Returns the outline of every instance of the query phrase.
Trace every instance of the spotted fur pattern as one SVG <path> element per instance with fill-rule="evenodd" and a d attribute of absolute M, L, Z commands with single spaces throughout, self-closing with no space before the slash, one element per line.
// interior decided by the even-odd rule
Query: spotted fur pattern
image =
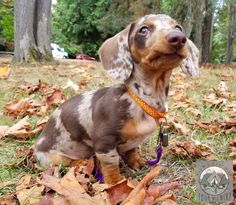
<path fill-rule="evenodd" d="M 129 95 L 127 91 L 127 85 L 131 89 L 133 93 L 160 112 L 167 112 L 167 99 L 169 87 L 169 81 L 173 68 L 180 65 L 187 72 L 193 75 L 197 73 L 198 61 L 198 50 L 189 39 L 181 48 L 176 49 L 167 41 L 167 35 L 172 32 L 176 31 L 177 22 L 166 15 L 155 15 L 151 14 L 143 17 L 134 22 L 115 36 L 105 41 L 100 50 L 100 55 L 103 66 L 114 79 L 119 79 L 123 82 L 117 85 L 83 93 L 73 97 L 56 109 L 47 123 L 45 128 L 37 140 L 35 147 L 35 153 L 36 157 L 42 166 L 61 163 L 68 165 L 74 160 L 86 158 L 95 155 L 100 162 L 102 172 L 107 183 L 113 184 L 122 179 L 119 169 L 119 154 L 126 153 L 125 158 L 125 162 L 132 168 L 138 168 L 144 165 L 144 160 L 139 157 L 137 147 L 142 143 L 148 139 L 159 123 L 141 109 L 137 104 Z"/>

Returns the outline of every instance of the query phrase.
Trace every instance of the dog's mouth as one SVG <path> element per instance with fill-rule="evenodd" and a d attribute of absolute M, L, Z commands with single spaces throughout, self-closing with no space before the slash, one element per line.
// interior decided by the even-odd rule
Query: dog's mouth
<path fill-rule="evenodd" d="M 174 53 L 168 54 L 159 53 L 155 55 L 150 58 L 150 61 L 153 62 L 162 61 L 166 61 L 167 64 L 169 62 L 167 61 L 172 61 L 172 60 L 176 61 L 180 61 L 184 59 L 185 57 L 186 59 L 186 56 L 182 54 L 176 53 Z"/>

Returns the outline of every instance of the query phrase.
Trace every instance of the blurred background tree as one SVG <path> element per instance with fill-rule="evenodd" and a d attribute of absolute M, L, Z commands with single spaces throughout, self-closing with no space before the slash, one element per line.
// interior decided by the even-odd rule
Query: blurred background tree
<path fill-rule="evenodd" d="M 58 44 L 65 49 L 69 53 L 70 57 L 75 57 L 75 55 L 82 52 L 86 54 L 98 57 L 98 48 L 105 39 L 114 35 L 125 27 L 129 23 L 141 16 L 152 13 L 162 13 L 170 15 L 183 25 L 186 35 L 193 40 L 201 52 L 201 62 L 222 63 L 229 63 L 236 61 L 236 42 L 235 38 L 236 34 L 236 0 L 144 0 L 67 0 L 57 0 L 52 9 L 52 36 L 51 41 Z M 13 0 L 2 0 L 0 3 L 0 38 L 0 42 L 12 42 L 13 36 Z"/>

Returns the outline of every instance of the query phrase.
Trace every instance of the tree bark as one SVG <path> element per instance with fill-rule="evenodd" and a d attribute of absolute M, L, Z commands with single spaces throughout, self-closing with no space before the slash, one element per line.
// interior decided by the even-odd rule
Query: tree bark
<path fill-rule="evenodd" d="M 192 10 L 193 4 L 193 0 L 179 0 L 178 3 L 177 7 L 173 10 L 173 15 L 176 20 L 183 26 L 184 30 L 185 33 L 188 38 L 191 34 L 193 26 L 193 14 Z"/>
<path fill-rule="evenodd" d="M 50 53 L 51 53 L 50 39 L 51 35 L 51 23 L 50 25 L 51 19 L 51 1 L 49 0 L 37 0 L 37 16 L 36 25 L 37 23 L 36 30 L 36 37 L 37 35 L 36 43 L 37 41 L 37 46 L 41 55 L 44 56 Z"/>
<path fill-rule="evenodd" d="M 200 60 L 201 62 L 202 48 L 202 34 L 203 18 L 203 12 L 205 5 L 205 0 L 200 0 L 195 2 L 194 11 L 194 19 L 195 25 L 194 42 L 195 44 L 199 50 L 200 56 Z"/>
<path fill-rule="evenodd" d="M 211 0 L 205 0 L 205 8 L 204 15 L 205 13 L 204 20 L 204 21 L 202 33 L 202 62 L 210 62 L 211 60 L 212 41 L 213 25 L 213 4 Z"/>
<path fill-rule="evenodd" d="M 15 0 L 14 3 L 14 43 L 15 47 L 14 52 L 14 62 L 26 62 L 48 60 L 52 60 L 52 57 L 50 45 L 50 39 L 51 33 L 50 29 L 51 7 L 51 0 Z"/>
<path fill-rule="evenodd" d="M 228 31 L 227 48 L 226 64 L 228 64 L 232 63 L 233 57 L 233 41 L 236 35 L 236 4 L 232 3 L 230 3 L 229 6 L 229 16 Z"/>

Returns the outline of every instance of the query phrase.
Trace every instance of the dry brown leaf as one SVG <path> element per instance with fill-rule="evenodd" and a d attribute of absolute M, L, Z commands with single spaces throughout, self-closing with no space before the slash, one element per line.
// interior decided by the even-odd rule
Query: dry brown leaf
<path fill-rule="evenodd" d="M 177 204 L 176 201 L 170 200 L 172 199 L 168 199 L 164 201 L 163 201 L 161 205 L 176 205 Z"/>
<path fill-rule="evenodd" d="M 225 81 L 221 81 L 216 89 L 213 89 L 215 93 L 218 98 L 225 98 L 227 99 L 232 98 L 233 95 L 229 92 L 228 87 Z"/>
<path fill-rule="evenodd" d="M 189 112 L 191 114 L 195 116 L 199 116 L 198 117 L 202 115 L 202 113 L 200 112 L 201 111 L 193 107 L 190 107 L 186 109 L 185 112 Z"/>
<path fill-rule="evenodd" d="M 102 198 L 102 195 L 100 198 L 97 196 L 96 200 L 92 197 L 87 194 L 84 189 L 77 181 L 75 174 L 75 167 L 72 167 L 66 175 L 61 179 L 59 179 L 55 177 L 47 175 L 46 176 L 45 174 L 43 179 L 38 181 L 39 184 L 42 184 L 54 190 L 59 194 L 63 196 L 68 200 L 70 204 L 77 205 L 106 205 L 106 199 Z"/>
<path fill-rule="evenodd" d="M 229 156 L 233 159 L 235 159 L 236 157 L 236 138 L 235 138 L 232 140 L 231 141 L 229 144 L 230 153 Z"/>
<path fill-rule="evenodd" d="M 5 137 L 5 133 L 9 130 L 9 126 L 0 126 L 0 140 L 4 135 Z"/>
<path fill-rule="evenodd" d="M 230 133 L 235 131 L 236 129 L 236 118 L 231 118 L 233 119 L 228 119 L 220 121 L 215 120 L 213 121 L 203 121 L 199 120 L 192 125 L 196 125 L 201 128 L 206 130 L 211 133 L 216 134 L 214 133 L 219 133 L 220 131 L 224 131 L 226 135 L 227 134 L 231 134 Z"/>
<path fill-rule="evenodd" d="M 176 205 L 176 197 L 171 193 L 172 194 L 167 194 L 160 197 L 155 200 L 156 204 L 158 202 L 163 202 L 169 200 L 174 201 Z"/>
<path fill-rule="evenodd" d="M 66 98 L 62 91 L 58 88 L 53 88 L 49 90 L 45 93 L 45 103 L 48 111 L 50 109 L 52 105 L 58 105 L 63 103 L 64 101 L 65 103 Z"/>
<path fill-rule="evenodd" d="M 5 194 L 7 195 L 0 196 L 0 205 L 17 205 L 18 204 L 17 201 L 16 197 L 12 194 Z"/>
<path fill-rule="evenodd" d="M 10 135 L 15 137 L 19 139 L 25 140 L 26 139 L 30 136 L 32 136 L 38 133 L 43 130 L 44 127 L 46 123 L 46 118 L 45 121 L 40 121 L 36 126 L 34 130 L 31 130 L 31 124 L 27 121 L 29 120 L 29 116 L 26 116 L 11 127 L 5 132 L 4 136 Z"/>
<path fill-rule="evenodd" d="M 40 80 L 39 79 L 39 83 L 36 85 L 31 85 L 23 86 L 25 85 L 18 87 L 19 89 L 24 91 L 28 93 L 29 95 L 33 93 L 41 90 L 48 89 L 49 87 L 49 85 L 47 83 L 43 82 Z"/>
<path fill-rule="evenodd" d="M 41 104 L 36 102 L 36 101 L 29 98 L 25 98 L 20 100 L 15 100 L 6 104 L 4 107 L 6 111 L 5 113 L 9 115 L 14 117 L 23 116 L 29 115 L 36 114 L 39 112 Z"/>
<path fill-rule="evenodd" d="M 30 123 L 28 122 L 29 116 L 26 116 L 14 125 L 8 129 L 9 130 L 5 133 L 5 137 L 7 135 L 11 135 L 16 137 L 19 138 L 25 139 L 27 137 L 32 135 L 31 131 L 30 133 L 29 131 L 31 127 Z"/>
<path fill-rule="evenodd" d="M 79 88 L 79 86 L 72 81 L 70 80 L 68 80 L 66 84 L 63 88 L 64 89 L 69 89 L 67 88 L 74 90 L 72 91 L 78 92 Z"/>
<path fill-rule="evenodd" d="M 180 157 L 187 158 L 187 157 L 200 158 L 207 158 L 213 159 L 215 158 L 212 153 L 212 150 L 207 146 L 203 144 L 199 143 L 198 144 L 192 141 L 173 141 L 171 146 L 169 149 L 169 151 L 176 155 Z"/>
<path fill-rule="evenodd" d="M 178 182 L 168 182 L 170 183 L 160 184 L 152 184 L 149 186 L 147 191 L 149 195 L 153 197 L 155 199 L 165 194 L 170 190 L 179 189 L 183 188 L 182 187 Z"/>
<path fill-rule="evenodd" d="M 227 99 L 223 98 L 218 98 L 215 93 L 211 93 L 211 94 L 207 96 L 202 100 L 205 102 L 215 107 L 219 107 L 223 105 L 226 105 L 227 103 Z"/>
<path fill-rule="evenodd" d="M 115 205 L 121 202 L 126 199 L 129 194 L 133 189 L 133 187 L 130 187 L 128 181 L 126 180 L 121 182 L 120 182 L 115 185 L 112 186 L 107 189 L 106 190 L 109 196 L 111 204 L 114 205 Z"/>
<path fill-rule="evenodd" d="M 130 193 L 126 199 L 127 200 L 125 200 L 120 204 L 122 205 L 127 203 L 131 200 L 132 202 L 132 198 L 135 198 L 138 193 L 139 195 L 139 192 L 149 184 L 152 179 L 160 173 L 161 169 L 158 165 L 157 167 L 153 168 L 139 183 Z"/>
<path fill-rule="evenodd" d="M 20 205 L 38 205 L 40 201 L 41 197 L 41 194 L 44 189 L 44 186 L 40 185 L 39 187 L 38 185 L 32 186 L 30 183 L 32 176 L 28 174 L 24 176 L 19 180 L 18 186 L 17 184 L 16 189 L 16 194 L 19 201 Z"/>
<path fill-rule="evenodd" d="M 142 188 L 136 195 L 135 197 L 129 198 L 131 199 L 126 202 L 121 204 L 128 205 L 143 205 L 144 203 L 145 196 L 146 192 L 144 188 Z"/>
<path fill-rule="evenodd" d="M 47 193 L 40 201 L 39 205 L 71 205 L 65 198 L 59 195 L 54 195 Z"/>
<path fill-rule="evenodd" d="M 190 131 L 186 126 L 179 123 L 178 122 L 170 121 L 170 125 L 171 123 L 175 129 L 176 130 L 180 133 L 184 135 L 188 135 L 190 132 Z"/>

